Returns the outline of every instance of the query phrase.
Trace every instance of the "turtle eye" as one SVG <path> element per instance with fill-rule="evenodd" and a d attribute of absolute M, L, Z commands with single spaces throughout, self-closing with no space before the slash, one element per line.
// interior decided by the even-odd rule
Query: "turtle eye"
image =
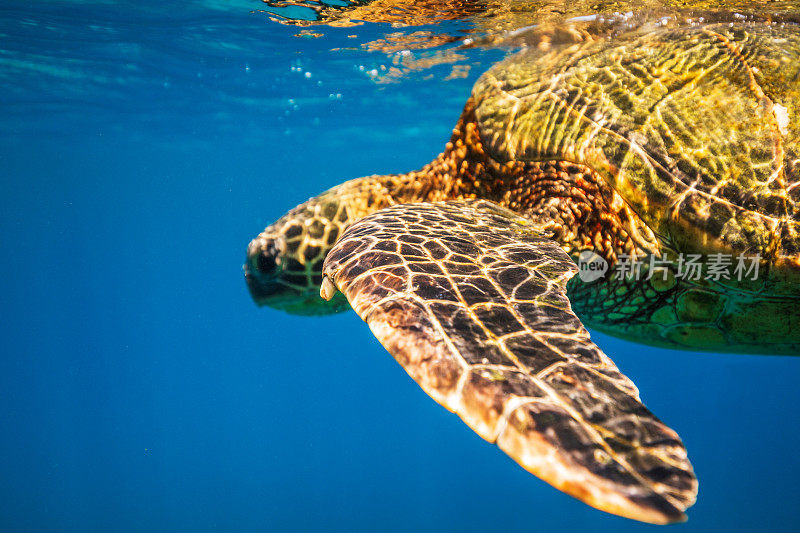
<path fill-rule="evenodd" d="M 275 269 L 276 265 L 276 258 L 269 249 L 258 256 L 257 263 L 257 268 L 260 273 L 264 274 L 268 274 L 272 273 Z"/>
<path fill-rule="evenodd" d="M 274 274 L 279 263 L 279 255 L 280 253 L 274 242 L 269 242 L 262 252 L 258 256 L 256 262 L 257 271 L 262 274 Z"/>

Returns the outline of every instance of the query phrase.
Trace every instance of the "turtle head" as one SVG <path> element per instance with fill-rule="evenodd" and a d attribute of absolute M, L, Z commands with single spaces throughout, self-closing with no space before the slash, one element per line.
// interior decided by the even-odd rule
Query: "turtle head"
<path fill-rule="evenodd" d="M 347 210 L 336 193 L 331 190 L 296 207 L 267 228 L 248 245 L 247 260 L 244 266 L 245 278 L 252 297 L 257 304 L 285 311 L 292 314 L 314 315 L 335 313 L 349 308 L 346 299 L 339 293 L 328 302 L 320 297 L 323 264 L 326 254 L 348 223 Z"/>

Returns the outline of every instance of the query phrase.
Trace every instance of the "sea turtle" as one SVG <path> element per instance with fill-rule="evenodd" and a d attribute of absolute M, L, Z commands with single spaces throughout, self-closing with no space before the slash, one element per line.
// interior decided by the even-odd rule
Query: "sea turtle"
<path fill-rule="evenodd" d="M 296 207 L 250 242 L 244 274 L 255 302 L 296 313 L 324 313 L 344 308 L 346 299 L 392 355 L 432 398 L 458 415 L 483 438 L 495 443 L 527 470 L 590 505 L 626 517 L 654 523 L 678 522 L 696 498 L 697 482 L 680 437 L 646 409 L 635 386 L 593 342 L 583 324 L 635 341 L 679 348 L 772 353 L 800 353 L 800 114 L 800 30 L 792 24 L 740 22 L 724 24 L 657 26 L 552 47 L 532 46 L 494 66 L 478 80 L 443 154 L 417 172 L 350 180 Z M 744 277 L 714 275 L 712 265 L 727 257 L 731 267 L 745 257 L 761 269 Z M 700 277 L 687 276 L 688 256 L 704 260 Z M 620 274 L 616 266 L 640 258 L 641 272 Z M 599 265 L 599 270 L 581 282 L 576 263 Z"/>

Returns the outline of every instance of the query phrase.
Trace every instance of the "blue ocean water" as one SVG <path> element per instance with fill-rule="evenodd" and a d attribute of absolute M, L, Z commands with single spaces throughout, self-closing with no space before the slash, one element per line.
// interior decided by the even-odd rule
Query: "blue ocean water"
<path fill-rule="evenodd" d="M 565 531 L 634 531 L 654 528 L 591 509 L 536 479 L 428 398 L 383 349 L 353 312 L 322 318 L 297 317 L 252 305 L 240 270 L 247 242 L 288 208 L 347 178 L 420 168 L 441 150 L 476 77 L 503 52 L 474 51 L 468 76 L 445 81 L 422 74 L 396 84 L 378 84 L 365 73 L 387 64 L 387 56 L 358 47 L 395 29 L 380 25 L 323 29 L 324 37 L 294 37 L 299 29 L 277 24 L 258 11 L 260 2 L 173 4 L 153 2 L 1 2 L 0 7 L 0 272 L 3 300 L 0 310 L 0 531 Z M 637 384 L 648 407 L 682 436 L 700 481 L 699 499 L 680 530 L 798 531 L 800 358 L 692 353 L 644 347 L 595 333 L 595 340 Z"/>

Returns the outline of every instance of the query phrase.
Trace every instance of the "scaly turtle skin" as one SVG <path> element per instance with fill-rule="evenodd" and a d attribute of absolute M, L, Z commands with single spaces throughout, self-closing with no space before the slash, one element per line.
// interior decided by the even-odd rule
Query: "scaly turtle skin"
<path fill-rule="evenodd" d="M 792 354 L 800 352 L 800 146 L 800 31 L 793 25 L 741 23 L 669 28 L 586 41 L 549 50 L 528 49 L 495 66 L 478 81 L 444 152 L 426 168 L 403 175 L 372 176 L 347 182 L 295 208 L 251 242 L 244 271 L 255 301 L 292 312 L 319 313 L 343 309 L 346 298 L 385 346 L 429 395 L 457 414 L 481 436 L 497 444 L 527 470 L 589 504 L 612 513 L 655 523 L 677 521 L 694 501 L 698 485 L 680 439 L 641 404 L 637 390 L 590 339 L 581 322 L 630 340 L 679 348 Z M 758 256 L 761 275 L 753 279 L 684 279 L 680 254 Z M 643 258 L 643 275 L 632 278 L 607 275 L 585 284 L 576 277 L 575 259 L 589 250 L 613 266 L 626 257 Z M 312 296 L 320 286 L 327 303 Z"/>

